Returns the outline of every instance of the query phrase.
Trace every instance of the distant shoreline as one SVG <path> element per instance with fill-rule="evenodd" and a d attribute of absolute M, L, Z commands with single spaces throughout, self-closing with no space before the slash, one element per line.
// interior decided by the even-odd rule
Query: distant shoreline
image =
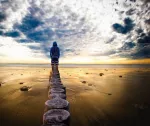
<path fill-rule="evenodd" d="M 94 68 L 92 67 L 96 68 L 94 67 L 98 68 L 96 67 L 103 68 L 150 68 L 150 64 L 60 64 L 59 67 L 63 67 L 68 68 L 72 67 L 75 68 L 75 67 L 80 68 L 82 67 L 83 69 L 83 67 L 88 68 Z M 51 64 L 34 64 L 18 63 L 0 63 L 0 67 L 45 67 L 43 68 L 51 67 Z"/>

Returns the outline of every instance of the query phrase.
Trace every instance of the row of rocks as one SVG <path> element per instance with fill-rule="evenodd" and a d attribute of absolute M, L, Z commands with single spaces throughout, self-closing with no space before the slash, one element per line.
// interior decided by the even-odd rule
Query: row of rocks
<path fill-rule="evenodd" d="M 69 103 L 66 99 L 66 88 L 61 82 L 60 76 L 59 72 L 54 71 L 53 75 L 52 72 L 49 79 L 49 84 L 50 88 L 49 89 L 48 95 L 49 101 L 48 99 L 45 103 L 45 112 L 43 116 L 43 126 L 54 126 L 52 125 L 59 126 L 68 126 L 69 124 L 70 115 L 69 110 Z"/>

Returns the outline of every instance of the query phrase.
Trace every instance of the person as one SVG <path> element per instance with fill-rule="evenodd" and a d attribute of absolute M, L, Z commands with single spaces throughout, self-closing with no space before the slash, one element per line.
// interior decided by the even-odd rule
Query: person
<path fill-rule="evenodd" d="M 51 63 L 52 69 L 53 74 L 54 73 L 54 69 L 56 66 L 56 72 L 58 72 L 58 66 L 59 62 L 60 52 L 58 45 L 57 47 L 57 42 L 53 42 L 53 45 L 50 50 Z"/>

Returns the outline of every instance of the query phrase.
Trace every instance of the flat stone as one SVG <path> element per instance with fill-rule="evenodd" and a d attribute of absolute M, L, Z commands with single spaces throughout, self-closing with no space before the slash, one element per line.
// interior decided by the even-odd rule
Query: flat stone
<path fill-rule="evenodd" d="M 53 99 L 58 97 L 64 99 L 66 99 L 66 94 L 62 93 L 52 93 L 51 95 L 50 93 L 48 97 L 51 99 L 52 98 Z"/>
<path fill-rule="evenodd" d="M 54 79 L 56 80 L 51 80 L 52 83 L 61 83 L 61 80 L 58 80 Z"/>
<path fill-rule="evenodd" d="M 51 85 L 63 85 L 63 84 L 59 82 L 55 83 L 52 83 L 51 81 Z"/>
<path fill-rule="evenodd" d="M 61 109 L 53 109 L 51 110 L 50 110 L 45 113 L 44 112 L 43 119 L 43 124 L 46 125 L 56 125 L 56 126 L 61 124 L 64 123 L 64 124 L 68 123 L 70 117 L 70 113 L 68 111 Z"/>
<path fill-rule="evenodd" d="M 50 93 L 65 93 L 65 90 L 61 88 L 51 88 L 50 91 Z"/>
<path fill-rule="evenodd" d="M 68 101 L 63 99 L 59 97 L 56 97 L 56 98 L 49 100 L 48 99 L 45 103 L 47 110 L 54 109 L 63 109 L 68 110 L 69 108 L 69 102 Z"/>
<path fill-rule="evenodd" d="M 65 90 L 66 92 L 66 87 L 61 84 L 51 84 L 50 86 L 53 88 L 61 88 Z"/>

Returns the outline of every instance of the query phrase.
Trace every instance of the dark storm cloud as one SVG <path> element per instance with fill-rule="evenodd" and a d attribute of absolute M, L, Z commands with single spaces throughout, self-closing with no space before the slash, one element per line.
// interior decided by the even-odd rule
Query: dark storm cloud
<path fill-rule="evenodd" d="M 33 40 L 37 42 L 42 42 L 43 41 L 44 42 L 50 40 L 51 38 L 54 34 L 54 32 L 50 29 L 44 29 L 46 30 L 33 31 L 35 32 L 28 33 L 26 34 L 27 38 Z"/>
<path fill-rule="evenodd" d="M 4 35 L 3 34 L 3 31 L 0 31 L 0 36 Z"/>
<path fill-rule="evenodd" d="M 9 0 L 0 0 L 0 3 L 3 3 L 1 4 L 9 2 Z"/>
<path fill-rule="evenodd" d="M 20 33 L 16 31 L 11 31 L 4 33 L 4 36 L 12 37 L 15 38 L 20 36 Z"/>
<path fill-rule="evenodd" d="M 112 25 L 114 26 L 112 26 L 115 31 L 119 33 L 126 34 L 132 30 L 133 30 L 133 29 L 135 25 L 131 19 L 129 18 L 125 18 L 124 21 L 124 26 L 120 25 L 122 24 L 116 23 Z"/>
<path fill-rule="evenodd" d="M 139 28 L 139 29 L 136 30 L 136 31 L 138 34 L 143 33 L 143 30 Z"/>
<path fill-rule="evenodd" d="M 142 37 L 141 35 L 141 39 L 140 37 L 137 42 L 140 43 L 145 43 L 150 44 L 150 35 L 146 35 L 144 33 Z"/>
<path fill-rule="evenodd" d="M 150 1 L 150 0 L 140 0 L 145 2 L 143 3 L 149 3 Z"/>
<path fill-rule="evenodd" d="M 143 46 L 139 46 L 136 51 L 135 53 L 131 53 L 130 57 L 132 57 L 134 59 L 139 59 L 146 58 L 150 58 L 150 45 L 144 45 L 146 46 L 141 47 Z"/>
<path fill-rule="evenodd" d="M 21 24 L 15 24 L 17 25 L 13 26 L 25 34 L 23 35 L 26 35 L 27 39 L 31 40 L 32 42 L 32 40 L 37 42 L 46 41 L 50 39 L 54 34 L 54 32 L 50 29 L 48 29 L 36 30 L 36 28 L 43 25 L 44 23 L 32 15 L 29 15 L 25 16 Z"/>
<path fill-rule="evenodd" d="M 40 25 L 43 24 L 41 21 L 34 17 L 30 14 L 26 16 L 25 16 L 22 21 L 22 23 L 18 25 L 19 24 L 14 25 L 14 27 L 18 28 L 20 31 L 26 34 L 28 32 L 32 31 L 33 30 Z"/>
<path fill-rule="evenodd" d="M 150 19 L 146 19 L 148 20 L 145 20 L 145 23 L 150 25 Z"/>
<path fill-rule="evenodd" d="M 6 15 L 4 13 L 0 12 L 0 22 L 4 21 L 6 19 Z"/>
<path fill-rule="evenodd" d="M 27 39 L 18 39 L 17 41 L 21 43 L 29 43 L 27 42 L 31 43 L 31 41 Z"/>
<path fill-rule="evenodd" d="M 129 9 L 126 13 L 126 15 L 133 15 L 135 13 L 135 9 L 131 9 L 133 8 Z"/>
<path fill-rule="evenodd" d="M 16 38 L 20 36 L 20 33 L 17 31 L 13 31 L 5 32 L 5 33 L 2 31 L 0 31 L 0 36 L 5 36 L 9 37 Z"/>
<path fill-rule="evenodd" d="M 136 44 L 132 42 L 128 42 L 124 43 L 124 44 L 121 48 L 120 50 L 123 51 L 129 50 L 136 46 Z"/>
<path fill-rule="evenodd" d="M 136 2 L 136 0 L 129 0 L 132 2 Z"/>

